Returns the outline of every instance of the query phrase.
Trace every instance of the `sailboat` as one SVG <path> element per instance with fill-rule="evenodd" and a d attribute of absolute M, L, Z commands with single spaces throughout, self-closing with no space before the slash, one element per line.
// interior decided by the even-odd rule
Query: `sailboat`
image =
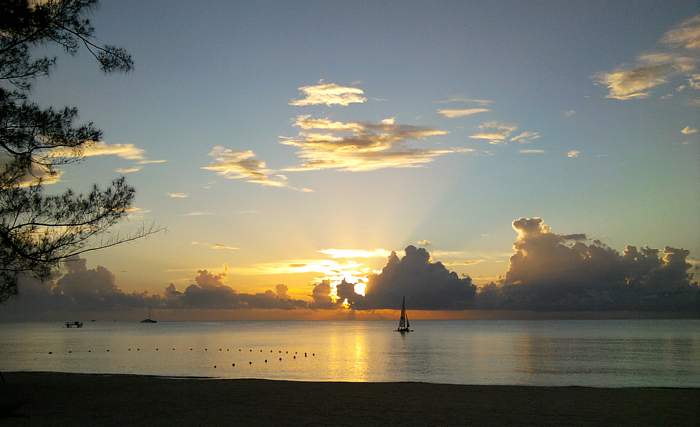
<path fill-rule="evenodd" d="M 410 329 L 410 323 L 407 316 L 405 304 L 405 297 L 404 295 L 402 303 L 401 316 L 400 318 L 398 327 L 396 331 L 402 333 L 402 334 L 414 331 Z"/>
<path fill-rule="evenodd" d="M 151 309 L 149 306 L 148 311 L 148 317 L 140 322 L 141 323 L 157 323 L 157 320 L 152 319 L 151 314 Z"/>

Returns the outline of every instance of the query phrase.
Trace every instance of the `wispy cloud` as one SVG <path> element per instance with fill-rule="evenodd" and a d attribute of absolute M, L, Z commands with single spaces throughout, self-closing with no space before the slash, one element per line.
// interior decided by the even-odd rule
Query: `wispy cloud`
<path fill-rule="evenodd" d="M 139 167 L 132 167 L 128 168 L 119 168 L 115 169 L 115 172 L 119 173 L 124 174 L 134 173 L 139 171 L 142 169 Z"/>
<path fill-rule="evenodd" d="M 491 144 L 498 144 L 506 142 L 513 132 L 518 129 L 517 125 L 509 123 L 491 121 L 480 124 L 478 127 L 481 131 L 469 136 L 471 137 L 469 138 L 486 140 Z"/>
<path fill-rule="evenodd" d="M 539 132 L 535 131 L 524 131 L 519 134 L 515 136 L 510 139 L 511 142 L 522 143 L 528 143 L 540 138 L 541 136 Z"/>
<path fill-rule="evenodd" d="M 582 153 L 578 150 L 571 150 L 567 152 L 566 156 L 569 158 L 578 158 L 581 154 Z"/>
<path fill-rule="evenodd" d="M 160 164 L 167 163 L 167 160 L 162 159 L 156 160 L 151 160 L 145 159 L 147 160 L 141 160 L 137 162 L 137 163 L 141 165 L 156 164 Z"/>
<path fill-rule="evenodd" d="M 212 171 L 227 179 L 236 180 L 240 180 L 265 186 L 291 189 L 304 192 L 311 192 L 312 190 L 304 188 L 299 189 L 289 185 L 287 177 L 272 170 L 267 167 L 264 161 L 255 158 L 255 154 L 252 150 L 240 151 L 236 151 L 220 146 L 214 146 L 209 154 L 215 160 L 207 166 L 202 167 L 202 169 Z"/>
<path fill-rule="evenodd" d="M 698 132 L 698 130 L 699 129 L 688 126 L 685 126 L 681 131 L 682 134 L 685 135 L 690 135 L 694 134 Z"/>
<path fill-rule="evenodd" d="M 467 108 L 465 109 L 439 109 L 438 114 L 448 118 L 456 118 L 465 117 L 477 114 L 492 111 L 487 108 Z"/>
<path fill-rule="evenodd" d="M 367 122 L 343 122 L 303 115 L 297 117 L 293 124 L 301 130 L 296 137 L 281 137 L 282 144 L 299 148 L 297 155 L 302 161 L 301 165 L 284 169 L 290 171 L 297 171 L 327 169 L 335 169 L 347 171 L 367 171 L 388 168 L 418 167 L 431 162 L 437 157 L 452 153 L 474 151 L 469 149 L 459 148 L 430 149 L 410 146 L 409 142 L 421 141 L 431 137 L 446 135 L 447 131 L 425 127 L 397 124 L 393 118 L 386 119 L 377 123 Z"/>
<path fill-rule="evenodd" d="M 437 100 L 433 102 L 440 104 L 455 103 L 474 104 L 482 106 L 487 106 L 493 104 L 494 101 L 487 99 L 470 98 L 462 96 L 457 95 L 455 96 L 451 96 L 441 100 Z"/>
<path fill-rule="evenodd" d="M 573 117 L 576 113 L 576 111 L 574 110 L 567 110 L 563 112 L 563 114 L 565 118 L 569 118 Z"/>
<path fill-rule="evenodd" d="M 606 87 L 608 91 L 607 98 L 619 100 L 627 100 L 648 98 L 652 89 L 667 83 L 673 78 L 680 75 L 685 75 L 692 79 L 692 73 L 696 68 L 700 46 L 700 15 L 696 15 L 682 22 L 664 34 L 659 43 L 667 48 L 660 51 L 639 55 L 633 64 L 619 66 L 612 71 L 598 73 L 593 76 L 595 82 Z"/>
<path fill-rule="evenodd" d="M 352 103 L 363 103 L 367 101 L 363 90 L 359 88 L 347 86 L 343 86 L 333 83 L 326 83 L 320 82 L 319 84 L 299 87 L 299 91 L 303 93 L 304 97 L 300 99 L 290 100 L 288 105 L 297 106 L 325 105 L 329 106 L 336 105 L 347 106 Z"/>
<path fill-rule="evenodd" d="M 168 192 L 167 194 L 169 198 L 182 199 L 187 198 L 190 196 L 186 193 L 180 192 Z"/>
<path fill-rule="evenodd" d="M 216 250 L 235 251 L 241 249 L 238 247 L 232 246 L 219 243 L 208 243 L 195 241 L 191 241 L 192 245 L 200 246 L 204 246 L 210 249 Z"/>
<path fill-rule="evenodd" d="M 545 150 L 539 149 L 523 149 L 518 151 L 522 154 L 530 155 L 535 154 L 533 155 L 544 154 L 545 152 Z"/>
<path fill-rule="evenodd" d="M 192 211 L 194 212 L 189 212 L 182 215 L 185 216 L 192 217 L 201 216 L 210 216 L 214 215 L 213 213 L 205 211 Z"/>
<path fill-rule="evenodd" d="M 687 49 L 700 49 L 700 14 L 687 19 L 669 31 L 662 37 L 661 42 L 668 45 L 676 47 L 681 47 Z"/>

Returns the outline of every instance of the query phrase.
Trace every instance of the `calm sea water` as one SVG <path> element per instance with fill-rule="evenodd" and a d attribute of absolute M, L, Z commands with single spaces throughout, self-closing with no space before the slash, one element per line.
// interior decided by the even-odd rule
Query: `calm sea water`
<path fill-rule="evenodd" d="M 329 381 L 420 381 L 441 383 L 617 386 L 661 386 L 700 387 L 700 320 L 649 320 L 487 321 L 414 321 L 415 332 L 404 336 L 393 331 L 396 322 L 369 321 L 305 322 L 301 321 L 163 322 L 154 325 L 122 322 L 87 322 L 82 329 L 66 329 L 61 323 L 0 323 L 0 370 L 10 370 L 151 374 L 174 376 L 201 376 Z"/>

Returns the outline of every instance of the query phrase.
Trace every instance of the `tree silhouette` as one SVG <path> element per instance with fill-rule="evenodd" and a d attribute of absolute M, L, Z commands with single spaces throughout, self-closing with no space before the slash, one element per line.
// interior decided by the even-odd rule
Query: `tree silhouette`
<path fill-rule="evenodd" d="M 19 274 L 32 274 L 42 279 L 46 279 L 62 260 L 75 255 L 108 247 L 143 237 L 156 231 L 153 227 L 144 227 L 137 233 L 124 236 L 109 233 L 108 229 L 127 214 L 134 198 L 134 190 L 121 178 L 114 180 L 108 188 L 94 187 L 87 194 L 77 194 L 70 190 L 54 195 L 44 194 L 44 185 L 58 181 L 61 174 L 59 166 L 80 160 L 85 149 L 101 139 L 102 133 L 93 123 L 77 124 L 78 110 L 74 107 L 42 108 L 28 99 L 33 81 L 38 77 L 47 76 L 56 63 L 56 57 L 32 57 L 31 49 L 45 46 L 57 46 L 70 55 L 75 55 L 82 47 L 92 54 L 103 72 L 127 72 L 133 69 L 132 57 L 122 48 L 98 43 L 93 36 L 94 30 L 87 16 L 96 6 L 98 0 L 0 0 L 0 121 L 0 303 L 16 293 Z"/>

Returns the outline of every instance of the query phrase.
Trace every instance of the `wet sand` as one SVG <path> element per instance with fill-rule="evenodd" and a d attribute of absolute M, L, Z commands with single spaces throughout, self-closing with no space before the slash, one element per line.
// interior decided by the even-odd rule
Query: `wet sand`
<path fill-rule="evenodd" d="M 617 388 L 498 386 L 473 386 L 415 383 L 330 383 L 257 380 L 181 379 L 145 376 L 44 373 L 5 373 L 6 384 L 0 385 L 3 410 L 0 425 L 277 425 L 593 425 L 700 425 L 700 389 L 648 388 Z"/>

